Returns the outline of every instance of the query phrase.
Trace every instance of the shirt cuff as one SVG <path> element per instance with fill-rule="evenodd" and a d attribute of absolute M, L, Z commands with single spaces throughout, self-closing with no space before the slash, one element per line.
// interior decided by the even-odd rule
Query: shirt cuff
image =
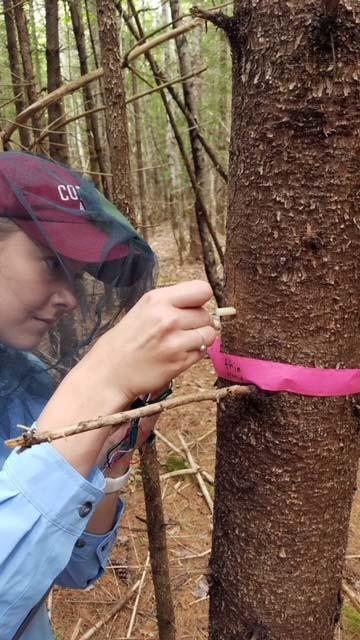
<path fill-rule="evenodd" d="M 105 481 L 103 475 L 96 466 L 92 471 L 88 480 L 80 474 L 48 443 L 43 443 L 21 452 L 17 449 L 7 458 L 3 469 L 13 484 L 39 512 L 57 527 L 78 538 L 84 530 L 96 507 L 103 500 Z"/>
<path fill-rule="evenodd" d="M 115 517 L 115 522 L 112 529 L 108 532 L 104 534 L 94 534 L 84 531 L 80 538 L 76 541 L 73 553 L 78 557 L 82 556 L 87 557 L 92 553 L 96 554 L 101 566 L 105 568 L 112 548 L 116 540 L 120 522 L 125 508 L 125 504 L 120 498 L 119 500 L 117 510 Z"/>

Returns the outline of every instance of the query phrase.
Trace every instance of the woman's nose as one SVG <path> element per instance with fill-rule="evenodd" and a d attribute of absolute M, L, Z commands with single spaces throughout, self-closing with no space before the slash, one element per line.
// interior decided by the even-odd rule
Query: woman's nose
<path fill-rule="evenodd" d="M 67 282 L 57 289 L 53 296 L 53 303 L 56 307 L 60 307 L 66 312 L 70 312 L 74 310 L 79 304 L 79 300 L 77 296 L 74 288 L 70 282 Z"/>

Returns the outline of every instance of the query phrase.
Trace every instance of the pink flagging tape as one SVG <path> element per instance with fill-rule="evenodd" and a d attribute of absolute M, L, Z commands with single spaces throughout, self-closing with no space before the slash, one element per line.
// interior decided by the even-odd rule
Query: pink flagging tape
<path fill-rule="evenodd" d="M 283 391 L 301 395 L 321 397 L 345 396 L 360 393 L 360 369 L 325 369 L 305 367 L 230 355 L 221 352 L 221 341 L 219 337 L 208 350 L 218 376 L 230 381 L 242 384 L 253 384 L 263 390 L 276 392 Z"/>

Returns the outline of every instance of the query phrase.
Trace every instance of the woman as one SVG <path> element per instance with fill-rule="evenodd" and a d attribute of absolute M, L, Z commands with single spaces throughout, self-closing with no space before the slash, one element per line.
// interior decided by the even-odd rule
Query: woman
<path fill-rule="evenodd" d="M 215 332 L 209 314 L 203 307 L 212 294 L 206 282 L 194 281 L 143 293 L 152 286 L 155 261 L 152 251 L 116 209 L 88 182 L 69 169 L 48 160 L 24 153 L 8 152 L 0 154 L 0 428 L 0 640 L 50 640 L 53 636 L 43 600 L 53 584 L 83 589 L 102 575 L 116 535 L 123 508 L 118 492 L 127 481 L 130 458 L 136 445 L 148 438 L 154 424 L 150 419 L 142 422 L 137 443 L 136 432 L 125 425 L 113 430 L 106 428 L 37 446 L 25 451 L 9 453 L 2 441 L 18 434 L 17 423 L 30 425 L 36 420 L 38 431 L 53 430 L 87 419 L 124 410 L 145 394 L 160 395 L 173 378 L 200 359 L 206 346 L 214 342 Z M 85 272 L 119 289 L 122 309 L 128 311 L 118 323 L 99 337 L 95 344 L 63 380 L 54 393 L 50 375 L 41 363 L 30 354 L 54 323 L 77 307 L 76 279 Z"/>

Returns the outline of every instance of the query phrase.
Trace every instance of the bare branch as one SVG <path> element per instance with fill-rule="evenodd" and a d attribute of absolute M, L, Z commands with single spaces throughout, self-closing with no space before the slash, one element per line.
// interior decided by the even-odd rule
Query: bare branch
<path fill-rule="evenodd" d="M 169 86 L 183 81 L 199 75 L 207 69 L 206 65 L 200 69 L 184 77 L 178 77 L 163 84 L 152 88 L 146 91 L 130 97 L 126 102 L 126 104 L 130 104 L 135 101 Z M 67 125 L 90 114 L 105 110 L 107 108 L 103 105 L 81 112 L 62 121 L 62 126 Z M 38 144 L 52 132 L 57 130 L 54 126 L 57 121 L 54 121 L 42 131 L 38 138 L 35 139 L 30 148 L 34 147 Z"/>
<path fill-rule="evenodd" d="M 208 21 L 212 23 L 216 27 L 228 32 L 231 27 L 233 23 L 233 18 L 228 16 L 220 11 L 211 11 L 203 9 L 195 5 L 190 11 L 191 15 L 194 17 Z"/>
<path fill-rule="evenodd" d="M 37 433 L 35 430 L 19 425 L 18 426 L 25 429 L 25 433 L 17 438 L 11 439 L 5 441 L 6 446 L 10 448 L 20 447 L 27 448 L 45 442 L 50 442 L 70 436 L 108 426 L 118 425 L 135 419 L 153 415 L 181 406 L 192 403 L 206 401 L 220 401 L 228 396 L 239 395 L 248 395 L 252 392 L 250 387 L 239 385 L 235 385 L 219 389 L 212 389 L 198 393 L 190 394 L 171 398 L 167 400 L 142 407 L 102 417 L 92 420 L 83 421 L 65 428 L 61 431 L 46 431 Z"/>
<path fill-rule="evenodd" d="M 199 467 L 196 463 L 190 451 L 188 446 L 180 432 L 178 434 L 179 439 L 184 450 L 188 461 L 190 465 L 191 469 L 193 469 L 201 491 L 208 507 L 211 513 L 213 513 L 213 501 L 206 486 L 202 476 L 199 470 Z"/>
<path fill-rule="evenodd" d="M 179 27 L 173 29 L 168 32 L 141 45 L 137 46 L 124 56 L 123 66 L 126 66 L 128 62 L 131 62 L 148 51 L 154 48 L 167 41 L 175 38 L 193 29 L 201 26 L 202 22 L 200 19 L 195 19 L 187 22 Z"/>
<path fill-rule="evenodd" d="M 123 599 L 116 604 L 104 618 L 100 620 L 90 629 L 84 634 L 83 634 L 79 640 L 90 640 L 97 632 L 100 629 L 116 615 L 127 604 L 134 594 L 140 587 L 140 579 L 131 587 Z"/>

